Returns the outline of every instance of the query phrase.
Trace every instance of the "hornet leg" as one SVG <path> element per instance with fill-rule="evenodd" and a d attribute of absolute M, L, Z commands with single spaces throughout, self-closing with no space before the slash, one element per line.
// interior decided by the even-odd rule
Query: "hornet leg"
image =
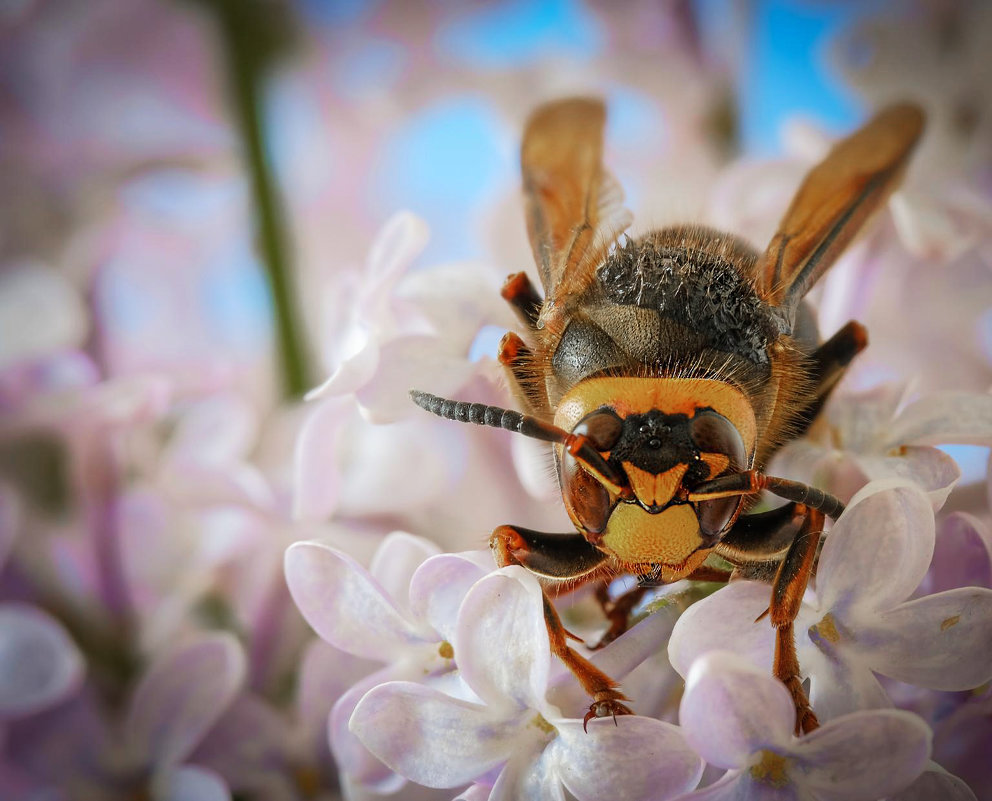
<path fill-rule="evenodd" d="M 499 566 L 522 565 L 547 583 L 573 584 L 594 578 L 607 563 L 607 556 L 586 541 L 581 534 L 548 534 L 510 526 L 499 526 L 492 535 L 489 543 Z M 585 726 L 591 718 L 633 714 L 632 710 L 621 702 L 628 699 L 618 688 L 618 683 L 567 645 L 567 639 L 571 636 L 564 627 L 546 591 L 542 589 L 545 620 L 549 636 L 551 650 L 572 673 L 593 700 L 584 719 Z"/>
<path fill-rule="evenodd" d="M 810 407 L 804 411 L 797 423 L 794 436 L 799 437 L 805 434 L 822 409 L 834 388 L 840 381 L 854 357 L 868 345 L 868 334 L 864 326 L 855 321 L 850 321 L 819 347 L 811 355 L 813 362 L 812 376 L 814 381 L 813 392 L 815 399 Z"/>
<path fill-rule="evenodd" d="M 738 570 L 744 577 L 769 581 L 771 570 L 775 569 L 772 595 L 768 610 L 759 617 L 756 623 L 768 615 L 776 634 L 776 642 L 773 669 L 775 676 L 787 685 L 796 707 L 796 734 L 812 731 L 818 724 L 802 686 L 794 636 L 794 625 L 808 581 L 813 572 L 814 562 L 824 522 L 823 512 L 794 502 L 766 512 L 742 516 L 716 549 L 717 553 L 742 566 Z"/>
<path fill-rule="evenodd" d="M 809 579 L 812 574 L 818 544 L 822 533 L 824 517 L 821 512 L 810 509 L 803 525 L 781 564 L 775 578 L 769 611 L 771 624 L 776 629 L 776 644 L 773 669 L 776 677 L 785 683 L 793 698 L 796 708 L 796 734 L 808 733 L 818 727 L 818 721 L 811 708 L 802 686 L 794 636 L 794 622 L 799 610 Z"/>

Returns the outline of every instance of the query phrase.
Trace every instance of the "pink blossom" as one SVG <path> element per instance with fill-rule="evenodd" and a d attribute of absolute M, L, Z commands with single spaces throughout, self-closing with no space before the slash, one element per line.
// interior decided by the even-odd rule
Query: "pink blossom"
<path fill-rule="evenodd" d="M 892 704 L 874 674 L 879 673 L 906 683 L 943 690 L 968 690 L 992 679 L 992 588 L 964 587 L 913 599 L 909 598 L 926 574 L 934 546 L 934 516 L 925 495 L 912 486 L 882 482 L 859 492 L 828 536 L 820 557 L 814 592 L 808 594 L 796 621 L 797 647 L 801 667 L 810 679 L 810 700 L 819 718 L 827 720 L 858 709 L 886 707 Z M 732 648 L 770 672 L 775 635 L 766 618 L 755 622 L 769 606 L 769 586 L 740 580 L 692 606 L 678 621 L 668 648 L 674 666 L 685 676 L 695 659 L 711 650 Z"/>
<path fill-rule="evenodd" d="M 683 797 L 687 799 L 799 799 L 822 801 L 869 801 L 898 792 L 909 785 L 925 768 L 931 747 L 931 735 L 923 721 L 907 712 L 892 710 L 854 712 L 834 719 L 799 739 L 793 733 L 795 717 L 794 703 L 786 687 L 766 673 L 728 652 L 712 651 L 696 661 L 688 673 L 685 695 L 680 706 L 680 721 L 689 743 L 711 764 L 728 772 L 714 784 Z"/>
<path fill-rule="evenodd" d="M 400 681 L 379 685 L 366 694 L 355 709 L 349 726 L 368 748 L 402 775 L 430 787 L 457 787 L 491 774 L 494 778 L 489 799 L 517 798 L 554 799 L 563 797 L 562 786 L 579 799 L 595 799 L 620 793 L 627 798 L 670 798 L 697 783 L 702 766 L 674 726 L 641 716 L 591 721 L 586 734 L 581 720 L 565 718 L 546 698 L 550 668 L 549 644 L 542 611 L 541 591 L 536 581 L 520 568 L 506 568 L 477 582 L 462 603 L 452 642 L 462 684 L 453 696 L 430 686 Z"/>

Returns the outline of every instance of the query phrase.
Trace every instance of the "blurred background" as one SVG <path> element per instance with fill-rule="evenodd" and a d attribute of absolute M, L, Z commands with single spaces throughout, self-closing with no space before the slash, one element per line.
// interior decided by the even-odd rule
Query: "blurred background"
<path fill-rule="evenodd" d="M 322 731 L 330 704 L 369 667 L 343 654 L 325 658 L 327 680 L 316 712 L 298 709 L 314 640 L 290 602 L 282 580 L 282 552 L 291 541 L 321 537 L 366 563 L 387 532 L 402 528 L 451 550 L 481 547 L 498 522 L 565 520 L 544 474 L 496 434 L 456 432 L 412 417 L 404 396 L 411 385 L 507 403 L 492 359 L 500 335 L 515 323 L 497 296 L 504 275 L 533 267 L 520 204 L 518 148 L 523 123 L 536 104 L 567 94 L 594 94 L 607 100 L 606 163 L 624 187 L 637 231 L 694 220 L 723 227 L 764 246 L 804 170 L 881 103 L 911 98 L 925 107 L 930 125 L 900 205 L 819 290 L 824 331 L 856 316 L 870 324 L 874 354 L 852 378 L 860 388 L 891 379 L 985 393 L 992 382 L 992 298 L 989 291 L 992 5 L 949 1 L 682 0 L 449 2 L 356 0 L 0 0 L 0 559 L 0 599 L 36 610 L 43 624 L 0 624 L 0 717 L 9 730 L 5 797 L 105 797 L 58 778 L 93 762 L 54 735 L 80 697 L 113 730 L 149 668 L 183 638 L 208 631 L 234 632 L 247 657 L 246 694 L 318 745 L 278 757 L 287 780 L 277 790 L 210 755 L 200 757 L 244 797 L 334 797 L 338 777 Z M 958 450 L 973 482 L 983 479 L 987 448 Z M 51 662 L 50 682 L 25 702 L 24 676 Z M 47 767 L 24 753 L 55 742 Z M 126 777 L 98 780 L 134 791 L 134 767 Z M 327 382 L 320 400 L 302 404 L 304 393 Z"/>
<path fill-rule="evenodd" d="M 21 340 L 36 336 L 38 349 L 90 340 L 111 372 L 219 370 L 263 393 L 272 391 L 273 292 L 265 270 L 283 272 L 289 301 L 308 315 L 295 331 L 307 355 L 306 384 L 321 378 L 318 281 L 340 266 L 362 263 L 375 232 L 397 209 L 413 209 L 432 229 L 421 263 L 480 259 L 509 272 L 529 263 L 518 199 L 517 148 L 522 122 L 535 103 L 571 92 L 605 95 L 610 107 L 607 162 L 627 191 L 639 227 L 715 216 L 707 210 L 720 169 L 736 158 L 760 159 L 789 154 L 788 125 L 802 121 L 832 136 L 849 129 L 888 94 L 919 96 L 931 105 L 974 90 L 987 63 L 979 33 L 958 22 L 960 3 L 830 3 L 766 0 L 752 2 L 502 3 L 208 1 L 58 2 L 7 0 L 0 11 L 2 46 L 2 255 L 6 283 L 29 268 L 77 297 L 81 305 L 53 316 L 4 305 L 3 350 L 23 357 Z M 912 57 L 922 39 L 946 36 L 945 62 L 931 67 Z M 975 99 L 959 113 L 984 135 L 988 126 Z"/>

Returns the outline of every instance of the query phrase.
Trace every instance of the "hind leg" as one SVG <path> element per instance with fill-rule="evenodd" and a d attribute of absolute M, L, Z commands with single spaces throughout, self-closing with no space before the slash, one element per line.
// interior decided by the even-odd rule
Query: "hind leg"
<path fill-rule="evenodd" d="M 805 434 L 822 409 L 832 391 L 839 382 L 854 357 L 868 345 L 867 330 L 857 321 L 850 321 L 812 353 L 813 368 L 812 370 L 814 402 L 804 413 L 798 422 L 798 427 L 795 436 L 799 437 Z"/>

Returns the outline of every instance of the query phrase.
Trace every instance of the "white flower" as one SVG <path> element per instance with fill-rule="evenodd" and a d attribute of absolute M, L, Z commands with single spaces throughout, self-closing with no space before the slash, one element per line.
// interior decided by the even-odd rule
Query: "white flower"
<path fill-rule="evenodd" d="M 463 685 L 460 698 L 431 687 L 407 682 L 392 682 L 375 688 L 360 701 L 351 720 L 351 729 L 372 751 L 401 774 L 429 787 L 457 787 L 494 776 L 489 799 L 564 799 L 562 786 L 581 801 L 608 797 L 630 799 L 667 799 L 695 785 L 701 773 L 701 762 L 685 744 L 676 726 L 640 716 L 593 720 L 585 732 L 582 720 L 565 718 L 546 698 L 550 674 L 550 653 L 541 590 L 536 580 L 521 568 L 511 566 L 481 579 L 468 593 L 460 609 L 452 643 Z"/>
<path fill-rule="evenodd" d="M 783 801 L 872 801 L 907 787 L 921 773 L 929 757 L 931 736 L 924 722 L 910 713 L 893 710 L 858 712 L 837 718 L 801 738 L 794 737 L 795 707 L 787 688 L 771 676 L 727 652 L 715 651 L 700 658 L 690 669 L 680 711 L 680 722 L 691 745 L 712 765 L 729 771 L 715 783 L 683 798 L 711 801 L 748 801 L 752 799 Z"/>
<path fill-rule="evenodd" d="M 447 395 L 462 387 L 476 372 L 487 367 L 468 360 L 469 350 L 480 328 L 488 323 L 512 325 L 513 320 L 507 304 L 500 298 L 496 281 L 468 265 L 452 265 L 411 272 L 411 263 L 423 249 L 429 236 L 426 223 L 409 213 L 398 213 L 385 225 L 371 248 L 366 268 L 327 288 L 335 308 L 327 313 L 327 323 L 335 328 L 324 332 L 322 340 L 331 344 L 325 360 L 332 365 L 333 375 L 306 396 L 310 399 L 354 393 L 366 417 L 381 423 L 407 416 L 414 410 L 406 394 L 427 378 L 432 392 Z"/>
<path fill-rule="evenodd" d="M 398 532 L 387 537 L 376 552 L 368 571 L 347 554 L 316 543 L 298 543 L 288 548 L 285 561 L 286 579 L 293 598 L 306 620 L 324 640 L 344 652 L 385 665 L 357 683 L 336 701 L 330 716 L 331 747 L 342 770 L 353 780 L 382 791 L 398 789 L 404 782 L 368 753 L 348 729 L 348 721 L 359 699 L 373 686 L 395 679 L 420 679 L 452 669 L 451 641 L 457 607 L 467 589 L 487 571 L 473 558 L 451 554 L 439 555 L 436 546 L 421 538 Z"/>
<path fill-rule="evenodd" d="M 960 470 L 952 458 L 934 446 L 950 444 L 992 445 L 992 395 L 944 392 L 928 394 L 900 407 L 902 398 L 894 387 L 888 385 L 865 393 L 836 397 L 829 404 L 809 437 L 787 444 L 776 456 L 770 472 L 795 478 L 832 492 L 846 502 L 869 481 L 897 477 L 912 481 L 928 493 L 935 508 L 941 507 L 960 475 Z"/>
<path fill-rule="evenodd" d="M 820 557 L 814 593 L 807 593 L 795 625 L 800 666 L 810 680 L 810 701 L 821 721 L 858 709 L 892 706 L 874 674 L 879 673 L 903 682 L 941 690 L 967 690 L 992 679 L 992 590 L 968 586 L 906 601 L 925 576 L 934 546 L 934 517 L 926 496 L 913 487 L 882 482 L 859 493 L 828 535 Z M 774 632 L 767 620 L 755 621 L 768 607 L 771 589 L 764 583 L 737 581 L 694 605 L 679 619 L 668 648 L 673 666 L 684 676 L 696 658 L 714 649 L 733 649 L 770 672 L 774 647 Z"/>

